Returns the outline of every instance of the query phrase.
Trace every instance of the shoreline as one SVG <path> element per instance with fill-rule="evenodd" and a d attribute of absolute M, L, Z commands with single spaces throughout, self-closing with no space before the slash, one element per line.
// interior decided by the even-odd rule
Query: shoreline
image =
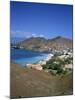
<path fill-rule="evenodd" d="M 27 50 L 25 49 L 26 51 L 30 51 L 30 52 L 36 53 L 35 56 L 33 56 L 33 58 L 32 57 L 27 58 L 25 57 L 25 58 L 21 58 L 21 60 L 20 59 L 16 59 L 16 60 L 14 58 L 13 59 L 11 58 L 11 61 L 17 62 L 15 62 L 21 65 L 25 66 L 26 64 L 28 64 L 28 63 L 32 63 L 32 64 L 38 64 L 39 62 L 41 62 L 41 61 L 48 61 L 54 55 L 50 53 L 36 52 L 37 51 Z M 15 49 L 16 51 L 17 49 Z M 21 49 L 18 49 L 21 50 Z M 14 52 L 11 52 L 14 53 Z M 36 55 L 36 54 L 38 54 Z M 32 58 L 32 59 L 31 58 Z M 23 60 L 22 60 L 23 59 Z M 28 59 L 28 60 L 27 60 Z M 33 59 L 33 60 L 32 60 Z"/>
<path fill-rule="evenodd" d="M 39 53 L 51 53 L 51 51 L 43 51 L 30 49 L 23 48 L 23 47 L 11 46 L 10 49 L 13 49 L 11 48 L 15 49 L 26 50 Z"/>

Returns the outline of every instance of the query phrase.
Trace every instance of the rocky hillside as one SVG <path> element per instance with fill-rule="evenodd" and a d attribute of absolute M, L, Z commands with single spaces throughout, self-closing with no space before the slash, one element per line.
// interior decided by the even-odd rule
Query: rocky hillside
<path fill-rule="evenodd" d="M 72 48 L 72 40 L 58 36 L 58 37 L 51 39 L 47 39 L 39 37 L 33 38 L 33 37 L 25 40 L 21 42 L 17 43 L 18 48 L 19 47 L 22 47 L 26 49 L 38 51 L 50 51 L 51 49 L 54 50 L 52 49 L 56 50 L 54 49 L 58 50 L 62 50 L 68 48 Z"/>
<path fill-rule="evenodd" d="M 72 48 L 72 43 L 73 41 L 69 39 L 58 36 L 59 37 L 53 38 L 55 39 L 48 40 L 48 46 L 54 49 L 61 50 L 68 48 Z"/>

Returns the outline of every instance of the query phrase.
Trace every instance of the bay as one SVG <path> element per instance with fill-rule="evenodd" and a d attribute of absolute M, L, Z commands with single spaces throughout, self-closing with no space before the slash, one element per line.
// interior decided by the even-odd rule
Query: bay
<path fill-rule="evenodd" d="M 21 49 L 13 49 L 12 47 L 11 52 L 11 61 L 13 61 L 24 66 L 27 64 L 32 63 L 37 63 L 41 60 L 45 60 L 48 56 L 48 53 L 43 53 L 29 50 Z"/>

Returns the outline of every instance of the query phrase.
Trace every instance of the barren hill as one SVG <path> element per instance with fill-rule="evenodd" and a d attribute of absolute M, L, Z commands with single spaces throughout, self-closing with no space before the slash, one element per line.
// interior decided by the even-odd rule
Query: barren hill
<path fill-rule="evenodd" d="M 71 95 L 72 93 L 72 73 L 68 75 L 60 76 L 54 76 L 49 73 L 42 71 L 40 71 L 32 69 L 24 68 L 17 64 L 13 63 L 11 63 L 11 86 L 10 84 L 11 92 L 10 90 L 11 98 L 29 97 L 33 97 L 42 96 L 48 96 L 63 95 Z"/>
<path fill-rule="evenodd" d="M 51 49 L 62 50 L 68 48 L 72 48 L 72 40 L 58 36 L 58 37 L 51 39 L 47 39 L 39 37 L 33 38 L 33 37 L 25 40 L 21 42 L 17 43 L 18 48 L 20 46 L 26 49 L 38 51 L 49 51 Z"/>

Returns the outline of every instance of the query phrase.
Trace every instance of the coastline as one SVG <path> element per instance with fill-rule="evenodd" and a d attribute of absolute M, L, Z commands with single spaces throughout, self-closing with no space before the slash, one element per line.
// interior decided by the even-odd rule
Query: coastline
<path fill-rule="evenodd" d="M 26 50 L 26 49 L 24 50 L 24 49 L 12 49 L 12 52 L 11 52 L 11 60 L 19 64 L 24 65 L 28 63 L 33 63 L 33 64 L 36 64 L 39 63 L 40 61 L 46 61 L 49 60 L 51 58 L 52 54 L 49 53 L 37 52 L 36 51 L 32 51 L 32 50 Z M 16 59 L 15 57 L 20 54 L 19 53 L 17 55 L 16 52 L 19 52 L 19 51 L 22 52 L 23 51 L 23 54 L 21 55 L 21 52 L 20 55 L 21 55 L 20 58 L 18 58 Z M 25 52 L 28 52 L 26 54 L 24 54 Z M 22 59 L 21 56 L 24 56 Z M 33 53 L 33 55 L 31 53 Z M 32 56 L 30 56 L 31 54 Z M 33 55 L 35 55 L 33 56 Z M 27 57 L 27 56 L 29 56 Z M 12 58 L 12 57 L 14 57 Z M 25 50 L 26 50 L 26 51 Z M 14 53 L 15 52 L 15 53 Z M 30 54 L 29 53 L 30 53 Z M 25 55 L 25 56 L 24 55 Z M 22 63 L 23 63 L 23 64 Z"/>

